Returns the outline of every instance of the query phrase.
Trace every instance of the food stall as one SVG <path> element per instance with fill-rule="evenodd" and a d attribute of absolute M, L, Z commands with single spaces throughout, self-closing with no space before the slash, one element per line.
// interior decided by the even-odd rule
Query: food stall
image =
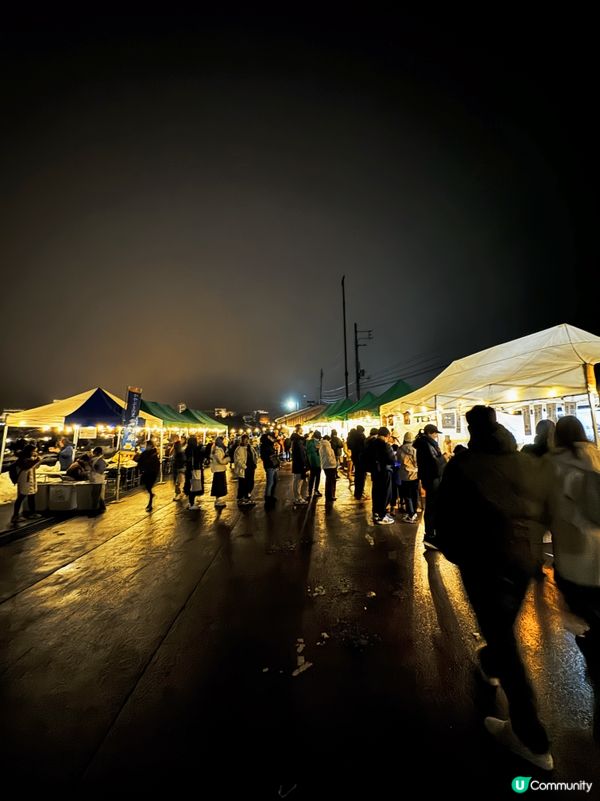
<path fill-rule="evenodd" d="M 594 368 L 600 361 L 600 337 L 567 324 L 557 326 L 496 346 L 455 361 L 427 385 L 398 399 L 382 405 L 380 412 L 382 423 L 397 430 L 404 428 L 415 432 L 427 422 L 433 422 L 456 443 L 469 440 L 464 414 L 475 404 L 491 405 L 496 409 L 499 419 L 511 429 L 519 445 L 534 440 L 536 423 L 545 418 L 555 421 L 566 414 L 579 417 L 589 439 L 599 444 L 599 410 Z"/>
<path fill-rule="evenodd" d="M 80 439 L 95 441 L 112 437 L 119 440 L 125 403 L 118 397 L 101 388 L 94 388 L 85 392 L 38 407 L 7 415 L 2 437 L 2 446 L 0 450 L 0 475 L 9 431 L 12 427 L 22 434 L 31 430 L 57 437 L 65 435 L 71 438 L 75 450 Z M 67 478 L 56 469 L 44 471 L 40 469 L 38 475 L 39 490 L 36 499 L 36 508 L 53 511 L 91 510 L 91 482 L 75 482 Z M 161 427 L 161 421 L 151 414 L 140 413 L 140 431 Z M 123 470 L 129 469 L 124 465 L 120 465 Z"/>

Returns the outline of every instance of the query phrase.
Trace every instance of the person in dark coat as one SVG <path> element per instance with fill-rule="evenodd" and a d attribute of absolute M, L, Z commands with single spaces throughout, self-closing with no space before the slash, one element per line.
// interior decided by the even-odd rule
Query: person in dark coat
<path fill-rule="evenodd" d="M 377 430 L 377 436 L 370 436 L 367 442 L 364 454 L 364 464 L 371 473 L 372 483 L 372 500 L 373 522 L 378 525 L 389 525 L 396 521 L 386 512 L 391 499 L 391 485 L 393 468 L 395 459 L 393 451 L 389 443 L 390 433 L 386 427 L 382 427 Z"/>
<path fill-rule="evenodd" d="M 413 445 L 417 454 L 418 476 L 426 493 L 424 518 L 425 530 L 424 542 L 425 546 L 435 548 L 435 530 L 434 525 L 436 498 L 442 475 L 446 465 L 446 461 L 437 442 L 437 438 L 440 432 L 434 424 L 427 424 L 414 440 Z"/>
<path fill-rule="evenodd" d="M 173 446 L 172 460 L 173 468 L 173 476 L 175 495 L 173 500 L 177 500 L 182 496 L 185 485 L 186 473 L 186 454 L 182 442 L 178 439 Z"/>
<path fill-rule="evenodd" d="M 140 481 L 148 493 L 149 498 L 146 511 L 152 511 L 154 497 L 153 488 L 156 482 L 160 472 L 160 461 L 158 452 L 152 440 L 148 440 L 145 449 L 141 454 L 137 454 L 134 458 L 138 465 L 141 474 Z"/>
<path fill-rule="evenodd" d="M 275 491 L 278 479 L 279 457 L 275 445 L 275 435 L 272 430 L 263 434 L 260 441 L 260 455 L 266 475 L 265 502 L 265 509 L 272 509 L 276 502 Z"/>
<path fill-rule="evenodd" d="M 542 538 L 550 517 L 552 466 L 547 462 L 540 463 L 531 456 L 517 451 L 515 439 L 509 431 L 496 422 L 494 409 L 475 405 L 466 416 L 471 437 L 468 449 L 454 456 L 448 464 L 439 488 L 435 521 L 438 547 L 447 558 L 458 565 L 464 586 L 487 644 L 479 653 L 482 675 L 489 684 L 502 685 L 509 703 L 510 721 L 486 717 L 485 725 L 489 732 L 510 749 L 539 767 L 551 771 L 553 762 L 546 732 L 538 717 L 533 692 L 525 672 L 514 633 L 514 625 L 531 579 L 539 570 L 542 559 Z"/>
<path fill-rule="evenodd" d="M 307 492 L 307 483 L 306 478 L 308 470 L 308 462 L 306 452 L 306 442 L 301 425 L 297 425 L 294 432 L 291 437 L 292 470 L 293 478 L 293 500 L 295 505 L 303 505 L 308 503 L 306 496 Z"/>
<path fill-rule="evenodd" d="M 353 434 L 352 438 L 348 437 L 348 443 L 351 454 L 354 467 L 354 496 L 356 500 L 365 500 L 364 491 L 366 476 L 366 470 L 363 463 L 363 459 L 366 443 L 366 439 L 363 426 L 358 425 Z"/>
<path fill-rule="evenodd" d="M 188 498 L 188 509 L 194 509 L 196 497 L 203 495 L 205 490 L 204 481 L 204 465 L 206 456 L 205 449 L 198 441 L 196 436 L 193 435 L 189 437 L 184 454 L 185 480 L 183 489 L 184 493 Z"/>

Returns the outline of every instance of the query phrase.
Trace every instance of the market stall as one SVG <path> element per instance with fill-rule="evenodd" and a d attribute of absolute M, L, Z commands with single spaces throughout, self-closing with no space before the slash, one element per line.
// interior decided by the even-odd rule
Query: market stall
<path fill-rule="evenodd" d="M 9 432 L 11 428 L 23 433 L 34 430 L 56 436 L 70 436 L 75 449 L 80 439 L 95 440 L 105 437 L 119 438 L 125 404 L 123 400 L 101 388 L 94 388 L 85 392 L 48 404 L 8 415 L 2 435 L 2 445 L 0 451 L 0 476 Z M 89 493 L 87 489 L 75 489 L 75 482 L 66 482 L 57 470 L 47 476 L 40 471 L 40 508 L 61 509 L 83 508 Z M 158 429 L 163 425 L 159 419 L 149 413 L 140 413 L 140 430 Z M 123 463 L 120 469 L 125 470 L 136 468 Z M 44 487 L 48 483 L 52 483 L 55 487 Z M 62 488 L 59 493 L 59 483 Z"/>
<path fill-rule="evenodd" d="M 521 418 L 511 426 L 519 444 L 533 440 L 536 423 L 545 417 L 554 420 L 563 415 L 576 415 L 581 419 L 588 437 L 598 443 L 598 399 L 594 368 L 600 361 L 600 337 L 566 324 L 561 325 L 504 343 L 455 361 L 427 385 L 381 407 L 381 419 L 386 425 L 419 427 L 433 421 L 445 433 L 456 436 L 456 441 L 467 438 L 464 413 L 475 404 L 493 405 L 499 412 Z"/>

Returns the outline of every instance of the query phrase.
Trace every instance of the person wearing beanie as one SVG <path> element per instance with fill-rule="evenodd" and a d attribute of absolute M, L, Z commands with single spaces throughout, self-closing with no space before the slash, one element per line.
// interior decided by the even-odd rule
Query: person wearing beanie
<path fill-rule="evenodd" d="M 425 528 L 424 543 L 426 547 L 437 548 L 434 523 L 437 494 L 442 475 L 447 462 L 442 453 L 437 440 L 440 432 L 435 424 L 427 424 L 417 437 L 413 444 L 417 455 L 418 477 L 426 493 L 424 518 Z"/>
<path fill-rule="evenodd" d="M 417 456 L 415 448 L 413 446 L 413 435 L 409 432 L 405 432 L 403 439 L 403 444 L 398 448 L 397 455 L 397 459 L 400 464 L 399 473 L 401 481 L 401 491 L 406 507 L 406 514 L 404 518 L 405 522 L 417 523 L 417 515 L 416 511 L 418 504 L 418 479 Z"/>
<path fill-rule="evenodd" d="M 552 487 L 552 466 L 550 462 L 518 451 L 513 435 L 497 422 L 494 410 L 489 407 L 475 406 L 466 415 L 470 436 L 469 447 L 452 458 L 445 470 L 438 493 L 435 526 L 438 547 L 448 559 L 458 565 L 466 592 L 487 643 L 478 653 L 482 678 L 495 686 L 501 684 L 508 700 L 510 720 L 487 717 L 483 723 L 490 734 L 506 747 L 542 769 L 551 770 L 553 766 L 548 737 L 537 713 L 534 695 L 523 665 L 513 628 L 531 580 L 539 571 L 543 557 L 542 538 L 550 519 Z"/>

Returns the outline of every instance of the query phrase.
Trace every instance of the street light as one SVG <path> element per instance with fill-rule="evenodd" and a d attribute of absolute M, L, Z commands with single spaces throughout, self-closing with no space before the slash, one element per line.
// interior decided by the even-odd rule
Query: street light
<path fill-rule="evenodd" d="M 298 405 L 298 401 L 292 398 L 290 398 L 285 401 L 285 407 L 290 411 L 297 411 L 299 407 Z"/>

